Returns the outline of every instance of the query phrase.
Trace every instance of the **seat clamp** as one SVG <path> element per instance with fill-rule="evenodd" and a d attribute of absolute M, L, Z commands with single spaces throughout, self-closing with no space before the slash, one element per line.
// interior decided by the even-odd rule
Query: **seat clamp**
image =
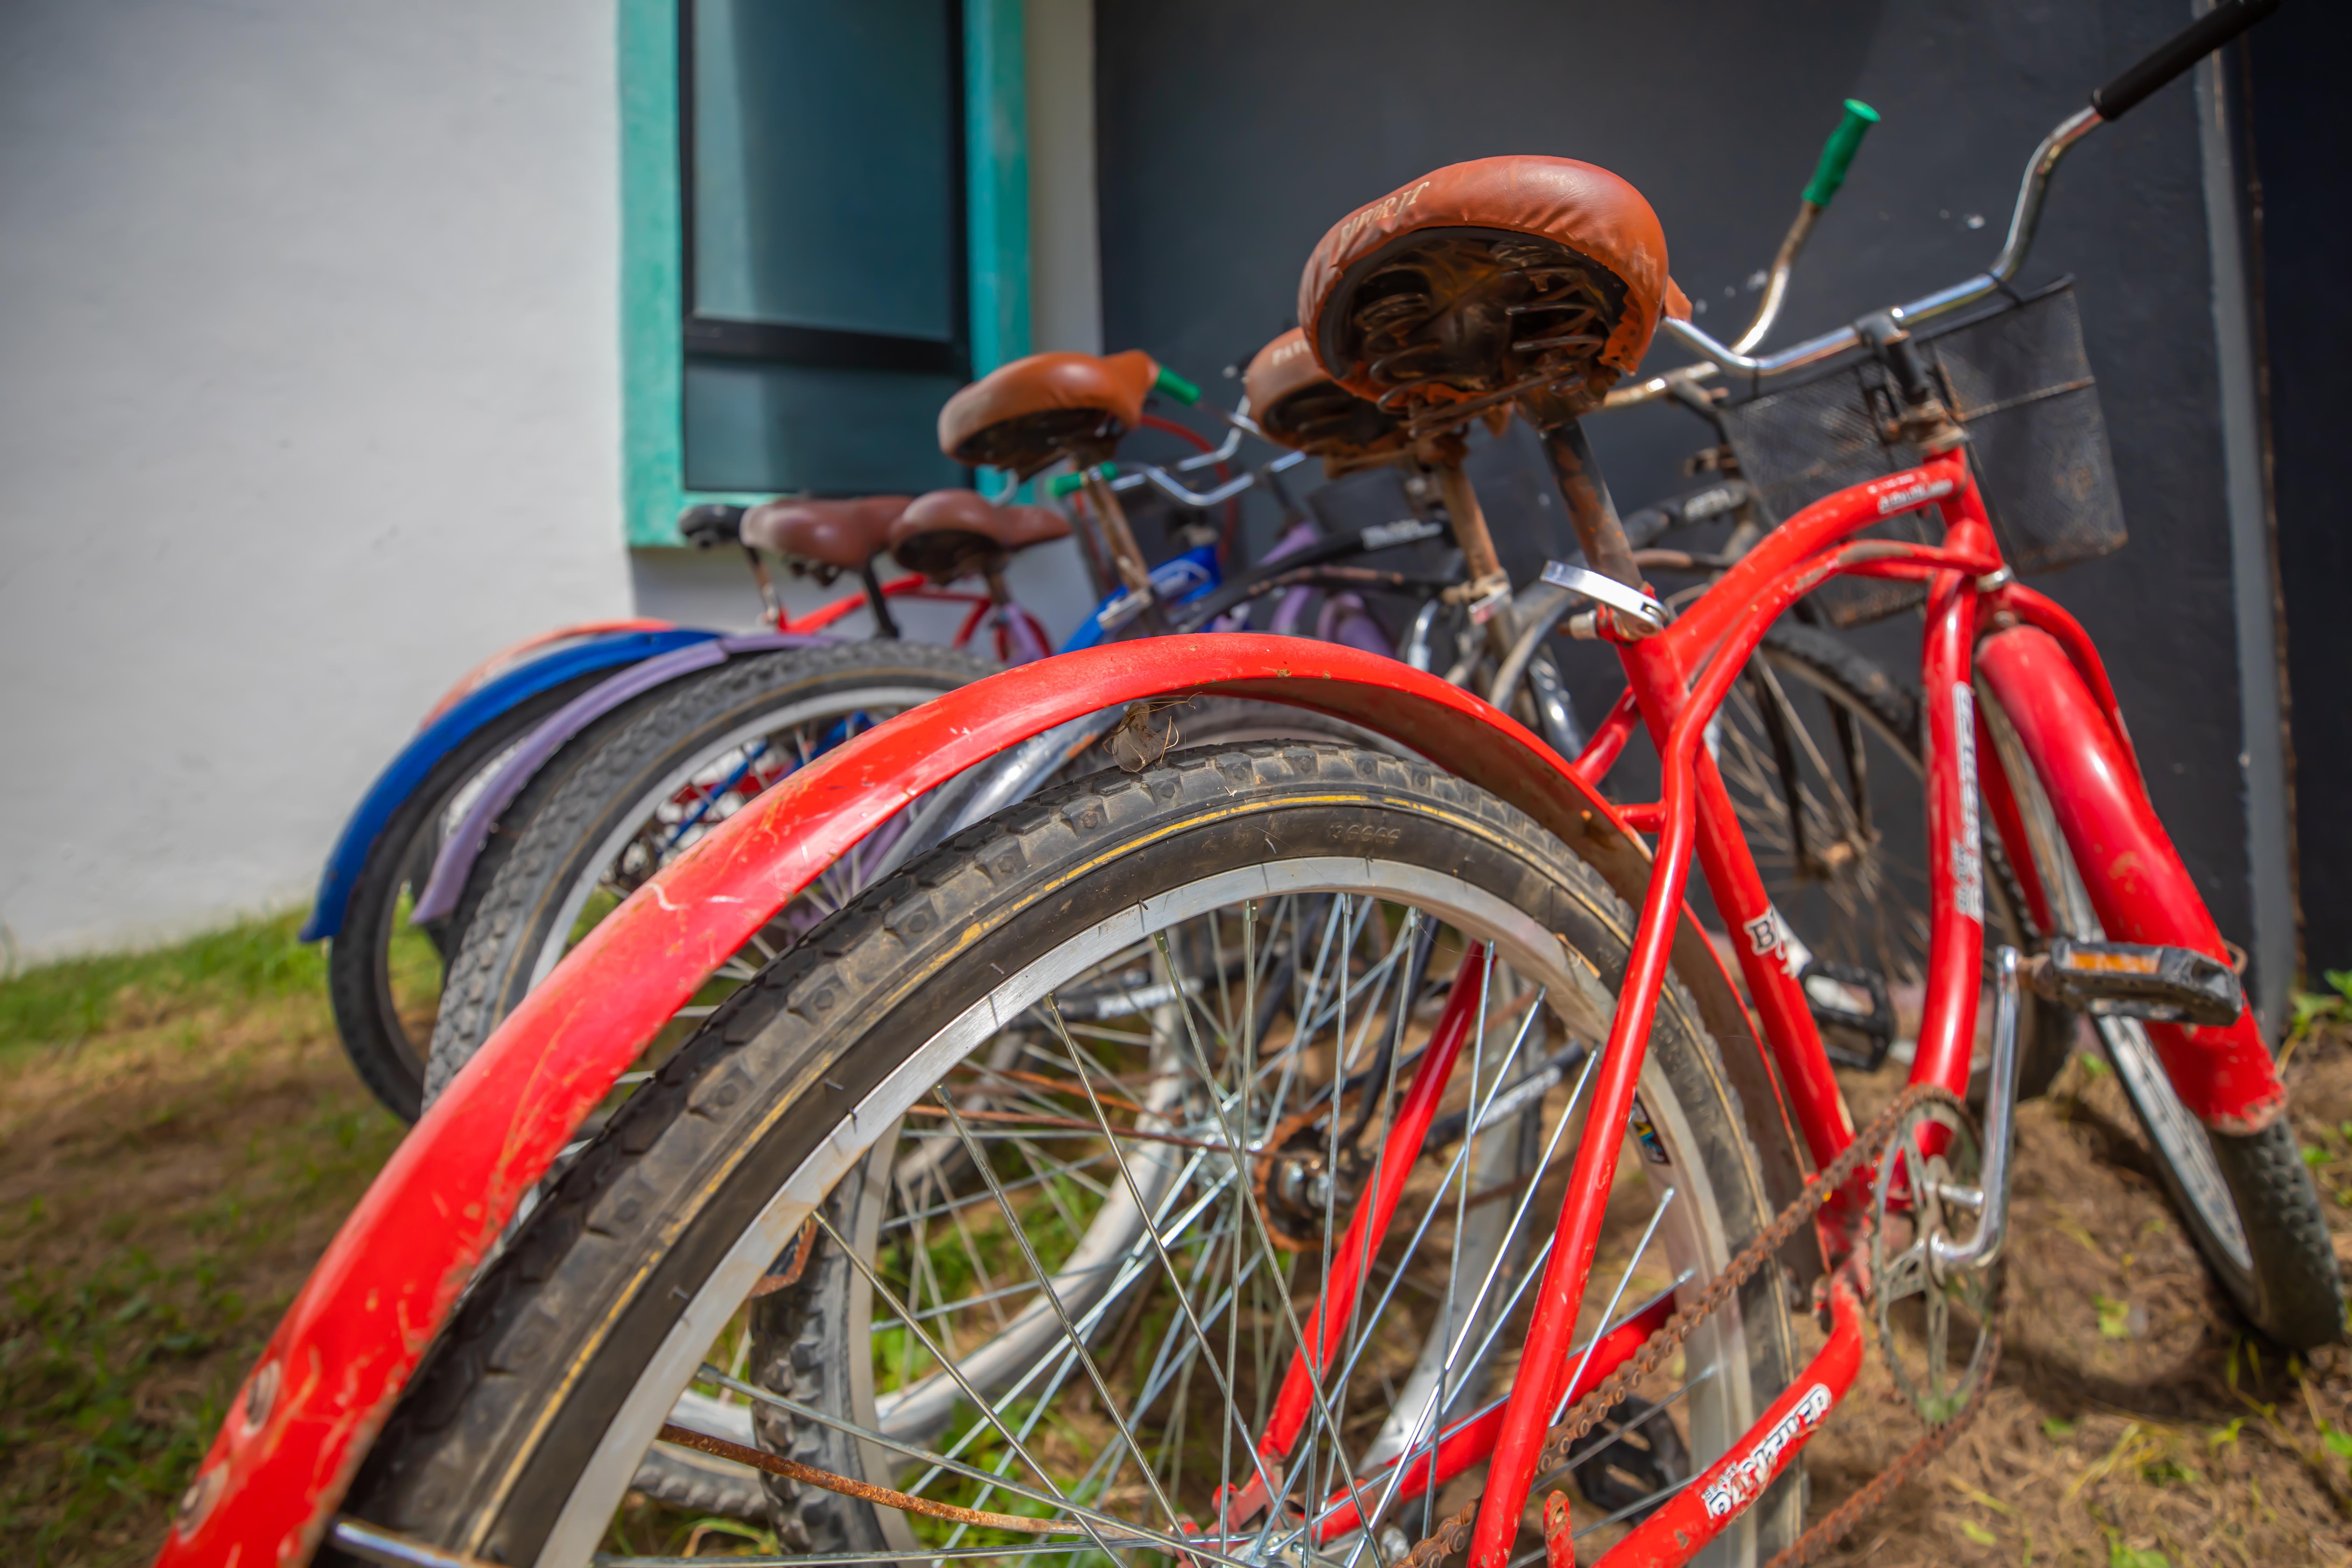
<path fill-rule="evenodd" d="M 1589 568 L 1555 561 L 1547 563 L 1541 574 L 1543 581 L 1593 600 L 1619 613 L 1623 619 L 1641 628 L 1641 636 L 1663 631 L 1669 621 L 1664 606 L 1653 595 L 1630 587 Z"/>

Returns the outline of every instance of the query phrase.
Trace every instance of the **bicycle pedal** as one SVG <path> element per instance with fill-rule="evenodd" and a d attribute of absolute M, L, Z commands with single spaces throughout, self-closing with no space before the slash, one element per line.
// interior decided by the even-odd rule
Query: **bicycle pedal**
<path fill-rule="evenodd" d="M 1823 1047 L 1833 1065 L 1873 1073 L 1884 1067 L 1898 1024 L 1884 979 L 1877 972 L 1814 958 L 1806 963 L 1800 980 L 1809 1008 L 1822 1034 Z M 1859 1036 L 1863 1048 L 1856 1050 L 1846 1042 Z"/>
<path fill-rule="evenodd" d="M 2047 951 L 2026 961 L 2026 981 L 2038 996 L 2095 1016 L 2125 1016 L 2149 1021 L 2221 1026 L 2235 1022 L 2244 1008 L 2243 994 L 2236 974 L 2228 964 L 2183 947 L 2074 941 L 2062 938 L 2052 941 Z"/>

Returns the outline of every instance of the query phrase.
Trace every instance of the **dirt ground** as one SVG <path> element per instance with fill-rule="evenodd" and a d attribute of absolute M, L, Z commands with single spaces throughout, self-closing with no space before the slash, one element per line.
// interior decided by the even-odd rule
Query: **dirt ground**
<path fill-rule="evenodd" d="M 2021 1111 L 2001 1364 L 1979 1415 L 1939 1461 L 1864 1522 L 1827 1562 L 1897 1568 L 1916 1564 L 2284 1565 L 2352 1562 L 2352 1357 L 2336 1346 L 2304 1363 L 2248 1335 L 2169 1210 L 2145 1141 L 2113 1076 L 2097 1058 L 2077 1055 L 2047 1099 Z M 2339 1261 L 2352 1247 L 2352 1032 L 2337 1029 L 2305 1037 L 2287 1060 L 2294 1110 L 2329 1215 Z M 1873 1358 L 1859 1387 L 1811 1449 L 1815 1516 L 1852 1494 L 1921 1434 L 1908 1409 L 1890 1403 L 1892 1381 Z M 1856 1088 L 1857 1106 L 1884 1102 L 1876 1084 Z"/>
<path fill-rule="evenodd" d="M 268 985 L 118 992 L 86 1028 L 22 1027 L 0 1042 L 0 1561 L 89 1566 L 145 1562 L 234 1385 L 300 1279 L 398 1135 L 341 1060 L 321 988 L 299 971 Z M 2144 1144 L 2110 1075 L 2078 1058 L 2051 1099 L 2023 1114 L 2003 1361 L 1984 1412 L 1949 1454 L 1871 1519 L 1828 1561 L 1890 1568 L 1926 1563 L 2248 1564 L 2352 1562 L 2352 1363 L 2339 1348 L 2302 1364 L 2245 1337 L 2168 1212 Z M 2352 1030 L 2306 1037 L 2288 1066 L 2298 1121 L 2344 1255 L 2352 1249 Z M 1851 1494 L 1918 1432 L 1874 1367 L 1811 1450 L 1815 1512 Z M 1865 1104 L 1885 1089 L 1856 1085 Z"/>

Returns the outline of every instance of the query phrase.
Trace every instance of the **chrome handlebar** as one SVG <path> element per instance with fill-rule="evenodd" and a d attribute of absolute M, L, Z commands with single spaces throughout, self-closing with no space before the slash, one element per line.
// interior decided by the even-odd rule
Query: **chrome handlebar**
<path fill-rule="evenodd" d="M 1953 310 L 1995 292 L 2019 271 L 2030 249 L 2054 166 L 2073 144 L 2104 121 L 2097 110 L 2086 107 L 2064 120 L 2045 137 L 2027 164 L 2003 247 L 1989 269 L 1889 311 L 1899 325 L 1925 320 Z M 1725 345 L 1692 323 L 1669 319 L 1661 324 L 1675 341 L 1702 356 L 1702 363 L 1671 371 L 1610 396 L 1609 405 L 1617 406 L 1662 395 L 1674 380 L 1696 381 L 1726 370 L 1758 377 L 1774 376 L 1825 360 L 1862 343 L 1859 332 L 1851 325 L 1804 342 L 1771 355 L 1752 356 L 1741 351 L 1762 336 L 1752 328 L 1737 345 Z"/>
<path fill-rule="evenodd" d="M 1108 481 L 1113 491 L 1131 490 L 1149 484 L 1180 504 L 1195 509 L 1216 505 L 1253 487 L 1260 472 L 1279 473 L 1305 460 L 1307 454 L 1291 450 L 1257 468 L 1245 471 L 1216 488 L 1201 493 L 1189 489 L 1168 468 L 1150 464 L 1138 464 L 1134 472 L 1120 475 Z M 1228 441 L 1227 449 L 1220 453 L 1202 454 L 1174 465 L 1177 472 L 1204 467 L 1228 455 L 1235 441 Z"/>

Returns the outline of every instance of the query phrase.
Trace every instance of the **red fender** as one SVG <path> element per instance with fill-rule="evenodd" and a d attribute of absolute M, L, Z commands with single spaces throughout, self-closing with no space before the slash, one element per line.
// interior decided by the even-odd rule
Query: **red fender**
<path fill-rule="evenodd" d="M 1114 704 L 1199 691 L 1259 698 L 1332 714 L 1393 739 L 1514 804 L 1578 850 L 1637 909 L 1648 882 L 1649 853 L 1592 787 L 1524 728 L 1484 701 L 1398 661 L 1327 643 L 1244 633 L 1140 640 L 1059 656 L 999 674 L 906 712 L 804 768 L 750 805 L 624 902 L 511 1014 L 403 1142 L 306 1281 L 239 1394 L 158 1557 L 159 1565 L 291 1563 L 309 1559 L 388 1410 L 519 1201 L 646 1042 L 716 968 L 824 868 L 916 795 L 1052 726 Z M 1751 1027 L 1712 948 L 1686 911 L 1675 968 L 1696 995 L 1747 1107 L 1776 1205 L 1799 1190 L 1794 1138 Z"/>
<path fill-rule="evenodd" d="M 2015 729 L 2042 779 L 2103 929 L 2116 941 L 2184 946 L 2227 963 L 2231 961 L 2220 933 L 2147 796 L 2134 755 L 2059 641 L 2039 627 L 2020 626 L 1996 633 L 1979 645 L 1977 667 Z M 2249 1008 L 2226 1028 L 2150 1024 L 2147 1030 L 2174 1089 L 2190 1110 L 2215 1131 L 2242 1134 L 2260 1131 L 2284 1111 L 2285 1095 Z"/>

